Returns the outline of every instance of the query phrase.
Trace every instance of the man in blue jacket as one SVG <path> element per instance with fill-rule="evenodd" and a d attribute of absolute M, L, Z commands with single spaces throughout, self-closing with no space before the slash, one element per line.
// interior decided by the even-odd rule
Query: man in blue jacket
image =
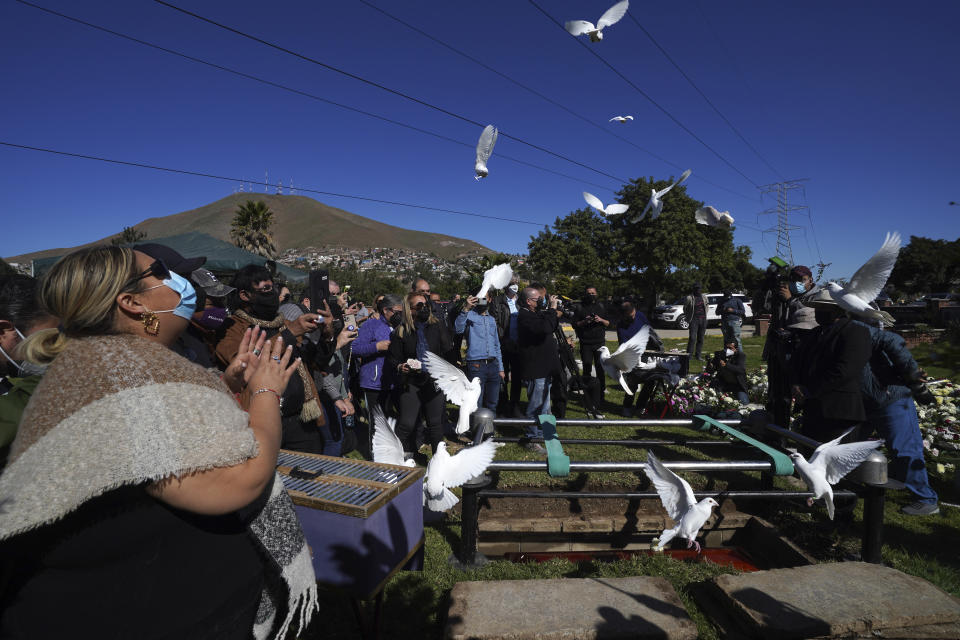
<path fill-rule="evenodd" d="M 746 310 L 742 301 L 736 297 L 729 290 L 723 292 L 723 297 L 718 306 L 717 312 L 721 319 L 721 328 L 723 333 L 725 345 L 731 342 L 736 344 L 738 352 L 742 352 L 741 331 L 743 321 L 746 316 Z"/>
<path fill-rule="evenodd" d="M 397 374 L 392 367 L 385 367 L 385 359 L 393 327 L 402 322 L 402 296 L 394 294 L 386 294 L 377 303 L 378 316 L 370 319 L 360 325 L 358 335 L 352 346 L 352 355 L 360 359 L 359 378 L 359 386 L 363 394 L 363 401 L 366 408 L 372 449 L 373 424 L 371 416 L 373 407 L 380 406 L 387 415 L 391 396 Z"/>
<path fill-rule="evenodd" d="M 915 501 L 900 510 L 907 515 L 932 515 L 939 512 L 937 495 L 930 486 L 925 464 L 923 443 L 915 401 L 925 404 L 933 403 L 934 398 L 922 382 L 922 372 L 907 348 L 904 339 L 895 333 L 883 330 L 869 324 L 857 322 L 870 331 L 872 349 L 869 366 L 864 369 L 862 386 L 864 405 L 867 413 L 865 433 L 861 432 L 861 438 L 871 435 L 874 430 L 884 439 L 892 458 L 888 474 L 890 478 L 902 483 L 915 496 Z"/>
<path fill-rule="evenodd" d="M 467 379 L 479 378 L 481 385 L 481 406 L 496 412 L 501 382 L 505 375 L 496 320 L 490 315 L 489 311 L 493 296 L 489 292 L 483 300 L 473 296 L 468 297 L 454 323 L 455 333 L 465 337 L 467 344 L 465 363 Z"/>

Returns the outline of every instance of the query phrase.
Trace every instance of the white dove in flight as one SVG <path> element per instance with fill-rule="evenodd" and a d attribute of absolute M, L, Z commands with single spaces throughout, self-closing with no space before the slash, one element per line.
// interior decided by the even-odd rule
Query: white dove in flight
<path fill-rule="evenodd" d="M 610 119 L 608 122 L 616 121 L 622 124 L 635 119 L 632 115 L 627 115 L 625 116 L 616 116 Z"/>
<path fill-rule="evenodd" d="M 687 549 L 693 546 L 699 554 L 702 549 L 696 539 L 697 533 L 711 515 L 713 507 L 720 506 L 713 498 L 706 498 L 698 502 L 689 484 L 675 473 L 663 466 L 653 453 L 648 451 L 647 464 L 644 470 L 657 492 L 665 509 L 675 525 L 672 529 L 665 529 L 661 534 L 656 549 L 660 550 L 674 538 L 678 536 L 688 541 Z"/>
<path fill-rule="evenodd" d="M 612 215 L 618 215 L 624 213 L 628 210 L 629 205 L 613 203 L 605 207 L 600 199 L 588 192 L 583 192 L 582 194 L 588 205 L 596 209 L 601 213 L 607 216 Z"/>
<path fill-rule="evenodd" d="M 470 381 L 463 371 L 436 354 L 427 350 L 423 362 L 423 366 L 433 379 L 448 401 L 459 406 L 460 410 L 456 430 L 456 434 L 463 434 L 469 430 L 469 417 L 478 407 L 482 389 L 479 378 L 475 377 Z"/>
<path fill-rule="evenodd" d="M 790 454 L 798 473 L 814 496 L 806 501 L 808 506 L 812 506 L 815 500 L 823 497 L 830 520 L 834 519 L 834 509 L 832 485 L 837 483 L 844 476 L 857 467 L 875 450 L 883 443 L 879 440 L 863 441 L 840 445 L 841 440 L 854 429 L 850 429 L 839 437 L 816 448 L 808 462 L 802 454 L 795 452 Z"/>
<path fill-rule="evenodd" d="M 645 350 L 649 337 L 649 325 L 644 325 L 637 333 L 624 343 L 611 355 L 608 348 L 604 346 L 600 347 L 598 351 L 603 369 L 610 378 L 618 382 L 628 395 L 633 395 L 635 391 L 631 391 L 623 375 L 640 365 L 641 357 Z"/>
<path fill-rule="evenodd" d="M 372 441 L 372 452 L 374 462 L 411 467 L 415 466 L 415 462 L 411 460 L 404 460 L 404 455 L 402 443 L 395 433 L 396 418 L 387 418 L 379 406 L 375 406 L 373 410 L 374 435 Z"/>
<path fill-rule="evenodd" d="M 830 297 L 843 309 L 859 316 L 879 320 L 892 325 L 896 321 L 889 313 L 871 308 L 868 304 L 877 297 L 885 285 L 895 264 L 901 245 L 901 238 L 898 232 L 888 233 L 882 246 L 853 276 L 845 288 L 834 282 L 828 282 L 825 287 Z"/>
<path fill-rule="evenodd" d="M 445 442 L 440 442 L 437 446 L 437 450 L 428 463 L 423 487 L 424 493 L 424 504 L 434 511 L 445 511 L 451 508 L 458 502 L 458 498 L 448 489 L 460 486 L 472 478 L 483 473 L 492 461 L 499 445 L 490 438 L 481 444 L 465 448 L 452 457 L 447 451 Z"/>
<path fill-rule="evenodd" d="M 648 210 L 651 212 L 651 220 L 656 219 L 661 214 L 663 207 L 662 198 L 673 188 L 681 184 L 691 175 L 692 171 L 689 169 L 682 173 L 679 179 L 665 188 L 659 191 L 654 189 L 651 190 L 652 194 L 647 204 L 641 213 L 633 219 L 633 222 L 639 222 L 643 220 Z"/>
<path fill-rule="evenodd" d="M 475 180 L 480 180 L 488 175 L 487 163 L 491 155 L 497 140 L 498 135 L 498 131 L 496 127 L 492 125 L 487 125 L 484 129 L 478 141 L 476 151 L 475 174 Z"/>
<path fill-rule="evenodd" d="M 513 272 L 510 263 L 504 263 L 495 266 L 485 271 L 483 276 L 482 285 L 476 297 L 481 299 L 485 298 L 490 289 L 504 289 L 509 285 L 513 276 Z"/>
<path fill-rule="evenodd" d="M 598 21 L 596 27 L 588 21 L 582 20 L 567 21 L 564 26 L 568 33 L 575 36 L 588 35 L 592 42 L 598 42 L 603 39 L 603 29 L 616 23 L 621 20 L 628 10 L 629 4 L 629 0 L 622 0 L 611 7 L 605 12 Z"/>
<path fill-rule="evenodd" d="M 728 211 L 720 212 L 712 206 L 706 206 L 698 209 L 695 213 L 695 218 L 697 223 L 713 227 L 722 227 L 729 228 L 734 222 L 734 218 L 730 215 Z"/>

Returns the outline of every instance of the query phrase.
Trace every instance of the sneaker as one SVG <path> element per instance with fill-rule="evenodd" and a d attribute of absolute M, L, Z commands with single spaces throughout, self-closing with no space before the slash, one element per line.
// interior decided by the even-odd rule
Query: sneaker
<path fill-rule="evenodd" d="M 546 455 L 546 449 L 538 443 L 530 442 L 523 446 L 527 451 L 541 455 Z"/>
<path fill-rule="evenodd" d="M 605 419 L 605 415 L 601 413 L 595 411 L 593 415 L 594 419 L 603 420 Z"/>
<path fill-rule="evenodd" d="M 937 503 L 933 503 L 917 501 L 901 508 L 901 512 L 907 515 L 919 516 L 930 515 L 934 515 L 939 513 L 939 508 Z"/>

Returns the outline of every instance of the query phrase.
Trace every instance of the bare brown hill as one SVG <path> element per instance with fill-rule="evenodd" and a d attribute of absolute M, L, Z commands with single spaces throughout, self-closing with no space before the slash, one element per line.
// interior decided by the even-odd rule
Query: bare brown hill
<path fill-rule="evenodd" d="M 449 260 L 462 255 L 488 253 L 492 250 L 472 241 L 442 234 L 411 230 L 375 221 L 325 204 L 305 196 L 238 193 L 198 208 L 162 217 L 150 218 L 134 225 L 135 229 L 147 234 L 147 240 L 196 231 L 230 242 L 230 225 L 236 208 L 246 200 L 263 201 L 274 213 L 273 235 L 279 250 L 312 246 L 331 245 L 353 248 L 386 247 L 429 252 Z M 15 263 L 38 258 L 59 255 L 70 249 L 58 248 L 7 258 Z M 110 240 L 111 236 L 80 247 L 93 246 Z"/>

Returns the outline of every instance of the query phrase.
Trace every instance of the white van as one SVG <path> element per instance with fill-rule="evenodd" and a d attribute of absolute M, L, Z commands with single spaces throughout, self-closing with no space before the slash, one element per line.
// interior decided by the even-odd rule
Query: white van
<path fill-rule="evenodd" d="M 655 325 L 685 329 L 689 328 L 689 323 L 683 312 L 684 298 L 669 305 L 663 305 L 655 308 L 653 320 Z M 707 318 L 707 326 L 719 325 L 721 319 L 717 313 L 717 306 L 724 296 L 719 293 L 707 294 L 708 303 Z M 734 294 L 734 297 L 740 299 L 745 308 L 745 324 L 752 322 L 753 316 L 751 301 L 745 294 Z"/>

